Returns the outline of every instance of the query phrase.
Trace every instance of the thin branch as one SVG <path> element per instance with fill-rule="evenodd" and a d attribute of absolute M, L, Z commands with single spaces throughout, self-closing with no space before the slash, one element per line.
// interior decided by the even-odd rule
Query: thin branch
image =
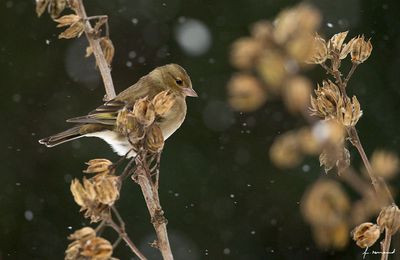
<path fill-rule="evenodd" d="M 346 87 L 348 82 L 356 69 L 358 65 L 357 63 L 352 63 L 352 66 L 348 74 L 343 83 L 344 87 L 345 89 Z"/>
<path fill-rule="evenodd" d="M 382 184 L 383 188 L 387 194 L 388 198 L 390 201 L 390 203 L 394 203 L 394 200 L 388 188 L 386 183 L 383 180 L 379 179 L 374 175 L 372 167 L 366 154 L 362 145 L 356 129 L 355 127 L 349 127 L 351 128 L 347 128 L 347 130 L 348 134 L 351 139 L 351 143 L 355 146 L 359 153 L 364 164 L 368 174 L 371 180 L 371 182 L 376 192 L 379 194 L 382 192 L 381 187 Z"/>
<path fill-rule="evenodd" d="M 387 228 L 385 228 L 385 238 L 381 246 L 382 246 L 382 251 L 381 260 L 387 260 L 388 258 L 390 248 L 391 240 L 392 235 L 391 234 Z"/>
<path fill-rule="evenodd" d="M 173 255 L 170 246 L 166 224 L 167 224 L 167 220 L 164 216 L 164 213 L 160 204 L 157 188 L 152 180 L 146 160 L 146 153 L 142 151 L 138 156 L 136 160 L 137 170 L 136 168 L 137 182 L 140 186 L 148 209 L 151 217 L 151 221 L 156 232 L 157 238 L 157 247 L 160 251 L 162 255 L 164 260 L 174 260 Z"/>
<path fill-rule="evenodd" d="M 87 19 L 88 19 L 82 0 L 75 0 L 75 6 L 74 4 L 75 11 L 85 22 L 85 34 L 92 49 L 99 69 L 102 77 L 106 93 L 105 100 L 109 100 L 113 99 L 116 95 L 112 79 L 111 74 L 110 68 L 106 61 L 100 45 L 99 40 L 93 33 L 93 28 L 90 23 Z"/>
<path fill-rule="evenodd" d="M 147 259 L 139 250 L 131 240 L 126 233 L 124 229 L 123 229 L 119 226 L 110 218 L 107 222 L 107 225 L 114 229 L 119 235 L 126 243 L 135 254 L 142 260 L 147 260 Z"/>

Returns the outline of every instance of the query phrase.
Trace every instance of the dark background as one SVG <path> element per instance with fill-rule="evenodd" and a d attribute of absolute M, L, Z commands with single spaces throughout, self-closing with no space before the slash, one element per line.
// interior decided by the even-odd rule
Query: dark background
<path fill-rule="evenodd" d="M 269 161 L 267 152 L 275 136 L 303 123 L 286 113 L 280 101 L 272 101 L 254 114 L 233 113 L 226 103 L 225 84 L 233 71 L 228 62 L 229 45 L 237 38 L 248 34 L 248 25 L 262 18 L 272 19 L 283 8 L 294 5 L 297 1 L 235 0 L 176 0 L 168 1 L 142 0 L 86 1 L 86 6 L 89 15 L 109 14 L 111 37 L 116 48 L 112 73 L 118 93 L 153 68 L 171 62 L 179 63 L 187 69 L 200 99 L 188 99 L 188 115 L 184 124 L 167 142 L 162 158 L 160 197 L 169 222 L 168 226 L 176 259 L 360 259 L 362 251 L 352 243 L 343 251 L 318 250 L 313 242 L 309 226 L 303 222 L 299 208 L 299 202 L 305 189 L 323 173 L 316 158 L 308 158 L 302 165 L 311 166 L 307 173 L 304 166 L 288 171 L 279 171 Z M 103 141 L 86 138 L 51 149 L 40 146 L 36 140 L 67 128 L 65 119 L 84 114 L 100 104 L 105 92 L 92 60 L 83 58 L 86 41 L 84 37 L 78 40 L 57 40 L 59 31 L 46 13 L 38 20 L 34 11 L 34 1 L 0 0 L 0 110 L 1 116 L 0 145 L 0 259 L 61 259 L 68 242 L 66 238 L 68 234 L 88 223 L 78 211 L 69 190 L 71 178 L 81 178 L 85 162 L 92 158 L 117 158 Z M 387 148 L 399 152 L 400 67 L 400 7 L 396 1 L 348 0 L 314 0 L 325 16 L 321 31 L 326 35 L 350 29 L 350 37 L 363 33 L 372 39 L 374 50 L 369 60 L 357 70 L 350 84 L 350 92 L 356 93 L 365 113 L 358 125 L 368 155 L 376 148 Z M 153 240 L 153 231 L 142 196 L 137 185 L 129 182 L 123 187 L 122 196 L 117 205 L 127 224 L 128 233 L 151 259 L 156 259 L 157 251 L 146 245 Z M 189 19 L 200 21 L 211 34 L 211 45 L 203 54 L 195 56 L 185 53 L 175 38 L 176 28 Z M 131 252 L 121 245 L 114 255 L 121 259 L 131 259 Z M 316 68 L 314 81 L 322 79 L 323 71 Z M 354 166 L 360 165 L 358 157 L 353 150 Z"/>

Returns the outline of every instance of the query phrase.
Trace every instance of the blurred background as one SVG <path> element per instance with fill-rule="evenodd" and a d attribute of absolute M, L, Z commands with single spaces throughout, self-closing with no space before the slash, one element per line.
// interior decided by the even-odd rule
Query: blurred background
<path fill-rule="evenodd" d="M 300 202 L 304 191 L 324 173 L 317 158 L 307 158 L 297 169 L 281 171 L 269 161 L 268 150 L 275 138 L 286 131 L 305 123 L 301 119 L 289 115 L 280 99 L 272 100 L 254 113 L 240 113 L 232 111 L 227 103 L 226 84 L 234 70 L 229 64 L 230 45 L 235 39 L 249 34 L 249 25 L 261 19 L 271 19 L 285 8 L 295 5 L 299 1 L 227 0 L 214 1 L 202 0 L 176 0 L 156 1 L 140 0 L 90 1 L 85 2 L 88 15 L 109 15 L 110 35 L 116 49 L 112 74 L 118 93 L 157 66 L 172 62 L 182 65 L 190 75 L 195 89 L 200 97 L 188 100 L 188 116 L 182 127 L 167 142 L 162 156 L 160 188 L 161 203 L 166 214 L 171 242 L 176 259 L 361 259 L 363 250 L 350 243 L 342 250 L 321 249 L 316 246 L 309 226 L 304 222 L 300 212 Z M 89 222 L 78 212 L 79 208 L 74 202 L 69 189 L 71 178 L 81 178 L 85 162 L 93 158 L 118 159 L 104 142 L 90 138 L 82 139 L 50 149 L 38 144 L 37 140 L 67 128 L 65 119 L 85 114 L 102 103 L 104 89 L 92 58 L 84 59 L 87 43 L 85 37 L 73 40 L 58 40 L 59 30 L 47 14 L 38 19 L 35 13 L 35 2 L 22 0 L 1 0 L 0 5 L 0 72 L 2 126 L 0 130 L 1 157 L 0 190 L 0 259 L 63 259 L 68 235 Z M 327 36 L 350 29 L 350 38 L 359 34 L 371 37 L 374 49 L 368 61 L 357 70 L 350 83 L 350 94 L 356 93 L 364 112 L 358 126 L 367 154 L 380 147 L 399 152 L 400 72 L 400 21 L 399 17 L 400 5 L 397 1 L 361 0 L 310 0 L 323 14 L 321 33 Z M 147 245 L 154 240 L 154 233 L 140 189 L 135 183 L 126 182 L 117 205 L 127 224 L 127 230 L 133 240 L 150 259 L 160 259 L 157 251 Z M 133 259 L 129 250 L 121 245 L 113 255 L 121 259 Z M 324 72 L 316 67 L 311 75 L 316 83 L 324 77 Z M 358 155 L 352 150 L 352 165 L 356 168 L 361 164 Z M 392 183 L 398 186 L 400 182 L 395 179 Z"/>

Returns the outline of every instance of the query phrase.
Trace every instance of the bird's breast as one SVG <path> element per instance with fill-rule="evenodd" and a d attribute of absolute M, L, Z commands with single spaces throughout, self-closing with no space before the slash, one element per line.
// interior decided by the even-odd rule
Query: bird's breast
<path fill-rule="evenodd" d="M 186 116 L 186 113 L 187 109 L 185 99 L 182 97 L 177 97 L 175 104 L 173 105 L 171 109 L 165 117 L 161 119 L 159 123 L 158 124 L 160 127 L 162 131 L 164 139 L 165 140 L 171 136 L 182 124 Z"/>

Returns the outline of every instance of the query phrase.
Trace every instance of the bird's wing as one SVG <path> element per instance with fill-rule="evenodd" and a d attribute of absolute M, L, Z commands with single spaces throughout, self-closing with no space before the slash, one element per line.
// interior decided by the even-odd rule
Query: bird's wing
<path fill-rule="evenodd" d="M 67 120 L 67 122 L 76 123 L 83 123 L 111 125 L 115 125 L 116 120 L 118 113 L 126 104 L 127 103 L 123 101 L 119 101 L 114 99 L 107 102 L 103 105 L 90 112 L 89 115 L 72 118 Z"/>

